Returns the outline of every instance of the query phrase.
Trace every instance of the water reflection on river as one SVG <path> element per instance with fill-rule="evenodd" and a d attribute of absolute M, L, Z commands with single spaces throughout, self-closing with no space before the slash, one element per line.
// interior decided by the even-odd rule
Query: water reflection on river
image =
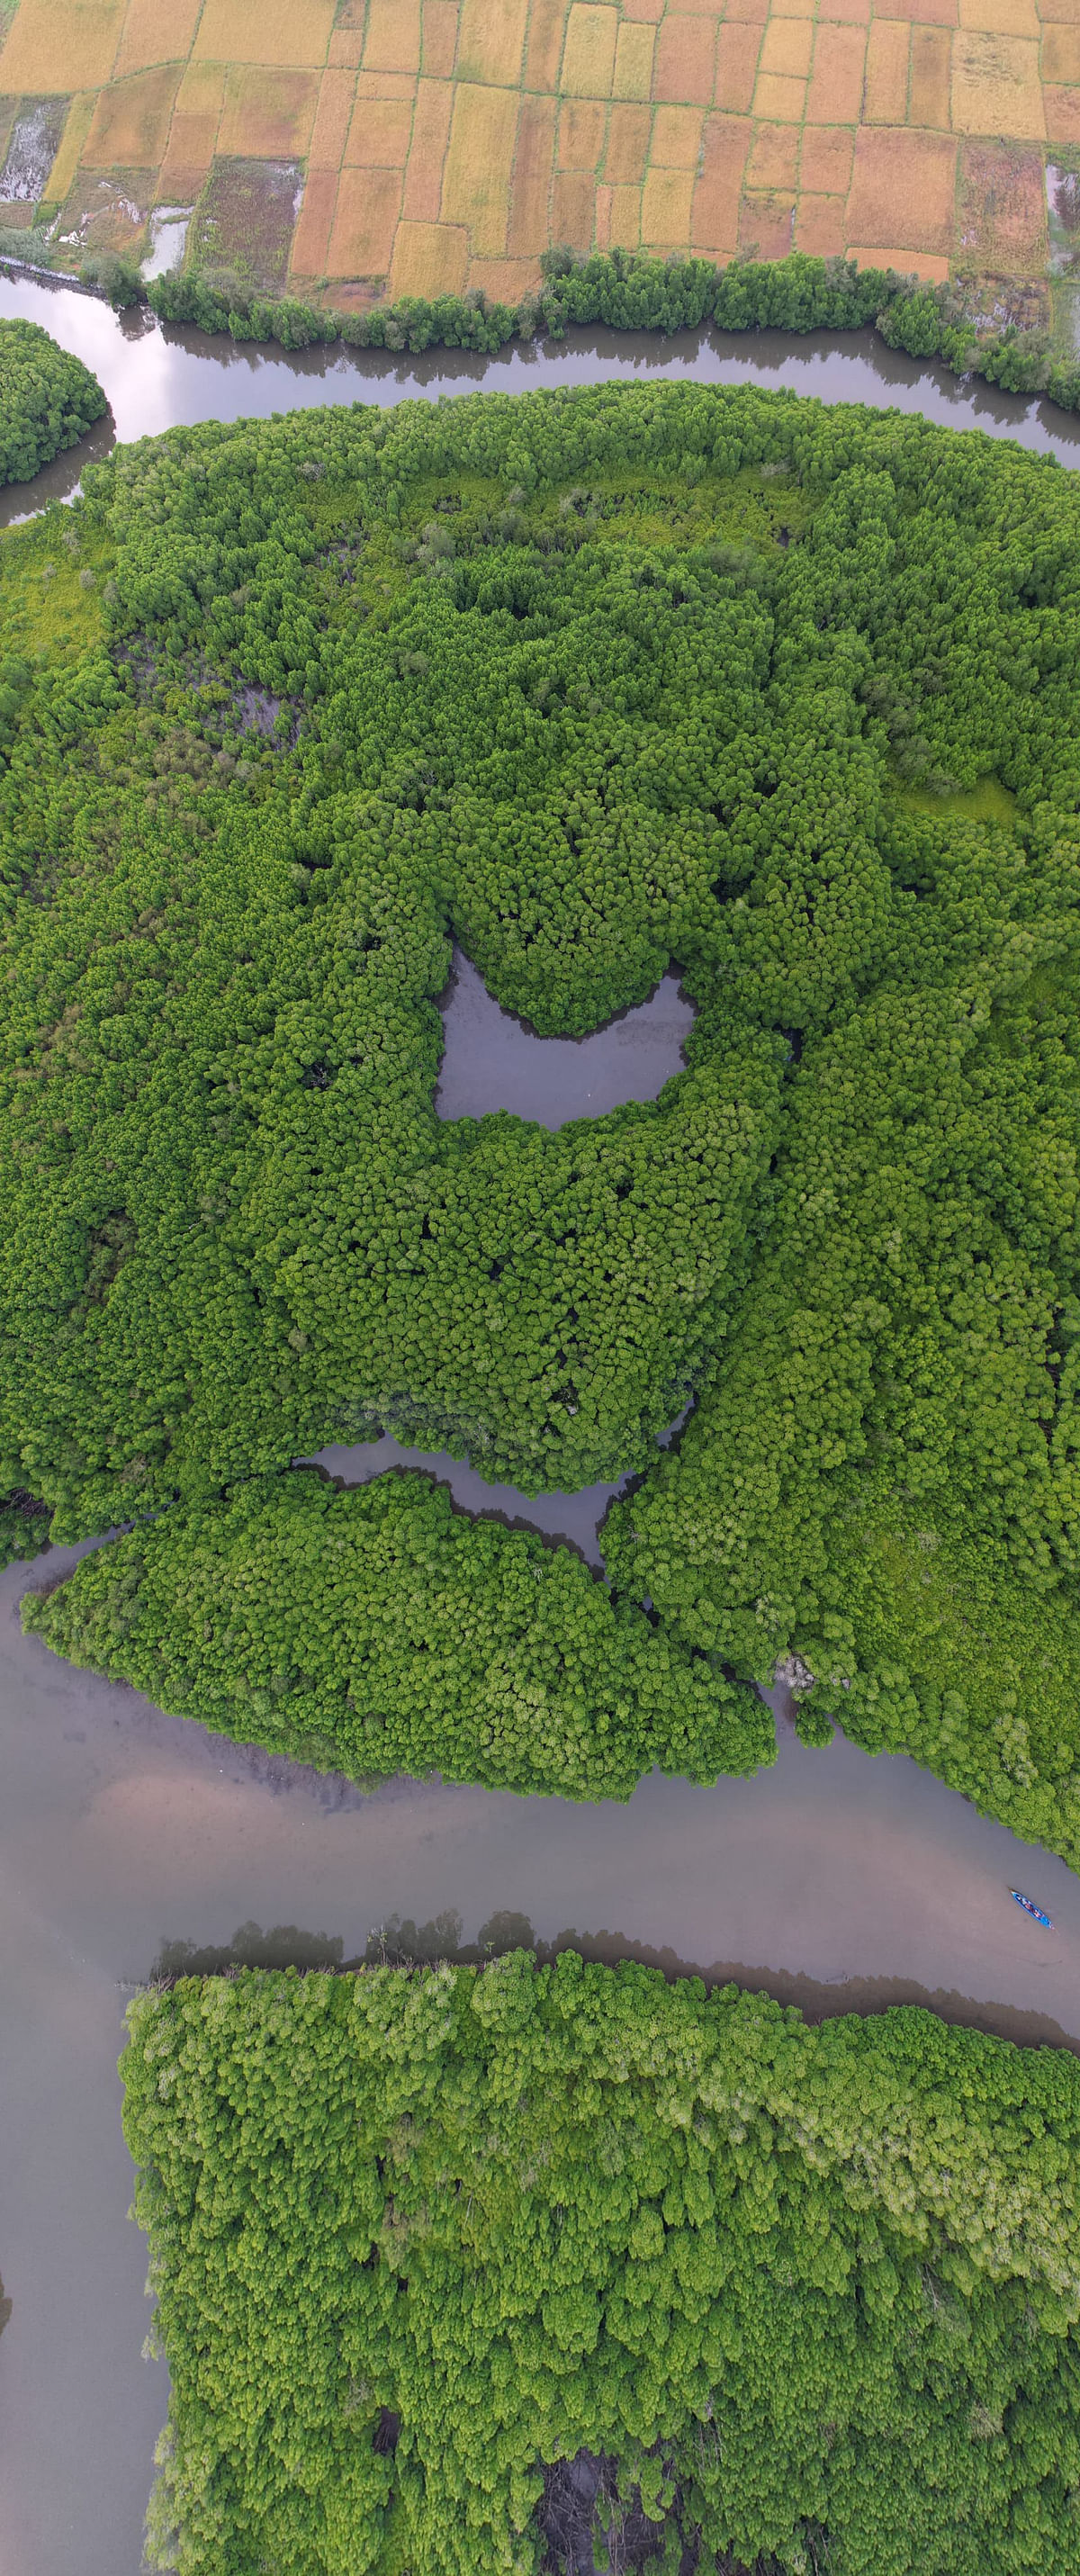
<path fill-rule="evenodd" d="M 0 271 L 0 316 L 20 315 L 39 322 L 95 371 L 109 399 L 116 436 L 126 441 L 208 418 L 227 420 L 358 400 L 387 406 L 411 396 L 427 399 L 470 390 L 524 391 L 546 385 L 668 377 L 720 383 L 758 382 L 835 400 L 857 401 L 913 413 L 956 427 L 974 426 L 1075 465 L 1080 462 L 1080 419 L 1043 400 L 1035 404 L 974 379 L 967 383 L 890 350 L 873 334 L 681 332 L 669 338 L 604 330 L 572 331 L 560 342 L 514 343 L 494 358 L 445 349 L 403 358 L 386 352 L 320 348 L 290 353 L 157 323 L 145 308 L 119 314 L 76 288 Z M 0 492 L 0 524 L 76 488 L 86 446 L 58 462 L 34 483 Z"/>

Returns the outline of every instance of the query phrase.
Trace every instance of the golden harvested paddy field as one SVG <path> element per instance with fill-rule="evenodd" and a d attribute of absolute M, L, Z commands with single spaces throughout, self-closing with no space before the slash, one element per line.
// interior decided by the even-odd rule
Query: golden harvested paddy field
<path fill-rule="evenodd" d="M 477 287 L 511 302 L 534 286 L 548 244 L 780 256 L 792 248 L 896 265 L 939 280 L 951 271 L 1026 281 L 1031 296 L 1047 294 L 1047 171 L 1080 173 L 1080 0 L 16 0 L 0 16 L 0 221 L 27 223 L 35 201 L 49 209 L 72 262 L 88 242 L 141 251 L 154 205 L 197 206 L 189 252 L 333 301 Z M 45 136 L 36 166 L 28 138 Z"/>

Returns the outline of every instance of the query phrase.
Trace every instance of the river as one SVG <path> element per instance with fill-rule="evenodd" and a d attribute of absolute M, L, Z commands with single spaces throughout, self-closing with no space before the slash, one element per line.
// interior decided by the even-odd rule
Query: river
<path fill-rule="evenodd" d="M 0 2341 L 0 2576 L 138 2576 L 141 2524 L 168 2390 L 163 2362 L 143 2362 L 145 2245 L 126 2217 L 131 2190 L 115 2068 L 127 1992 L 187 1943 L 203 1955 L 350 1959 L 394 1915 L 423 1924 L 456 1909 L 469 1940 L 501 1912 L 545 1940 L 573 1929 L 600 1956 L 628 1953 L 765 1987 L 816 2015 L 915 1999 L 1020 2040 L 1080 2047 L 1080 1882 L 1057 1860 L 1021 1844 L 905 1758 L 865 1756 L 838 1736 L 826 1751 L 800 1745 L 779 1692 L 776 1767 L 708 1790 L 653 1776 L 626 1806 L 575 1804 L 398 1780 L 371 1796 L 168 1718 L 131 1690 L 67 1668 L 18 1626 L 20 1593 L 75 1561 L 70 1550 L 0 1575 L 0 2065 L 0 2267 L 13 2312 Z M 685 335 L 667 344 L 579 334 L 561 350 L 511 351 L 487 363 L 443 352 L 408 364 L 371 354 L 270 356 L 120 316 L 65 287 L 0 279 L 0 312 L 27 312 L 95 366 L 114 418 L 35 483 L 2 496 L 9 520 L 75 487 L 85 454 L 183 420 L 236 417 L 311 404 L 649 373 L 760 381 L 915 410 L 1080 461 L 1080 421 L 921 373 L 865 335 L 850 343 Z M 676 1065 L 685 1022 L 662 986 L 658 1047 L 610 1031 L 559 1058 L 513 1023 L 501 1026 L 460 960 L 439 1104 L 445 1115 L 503 1105 L 560 1124 L 601 1107 L 620 1080 L 647 1097 Z M 599 1561 L 598 1523 L 610 1488 L 533 1504 L 447 1463 L 459 1501 L 522 1514 Z M 359 1457 L 322 1452 L 327 1468 L 355 1478 L 407 1454 L 370 1446 Z M 1010 1904 L 1009 1886 L 1027 1887 L 1055 1917 L 1047 1935 Z"/>

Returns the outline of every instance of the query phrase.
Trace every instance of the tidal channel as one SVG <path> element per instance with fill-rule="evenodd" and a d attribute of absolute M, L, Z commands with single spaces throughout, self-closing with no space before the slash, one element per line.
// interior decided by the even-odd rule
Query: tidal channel
<path fill-rule="evenodd" d="M 0 2576 L 137 2576 L 155 2441 L 168 2403 L 164 2363 L 143 2360 L 145 2245 L 127 2216 L 132 2186 L 115 2065 L 131 1988 L 181 1958 L 349 1962 L 395 1918 L 412 1918 L 427 1949 L 449 1936 L 438 1917 L 460 1918 L 462 1940 L 575 1936 L 595 1956 L 629 1955 L 766 1988 L 817 2016 L 911 2000 L 1024 2041 L 1080 2047 L 1080 1883 L 1059 1860 L 1023 1845 L 904 1757 L 868 1757 L 838 1736 L 826 1750 L 805 1749 L 777 1692 L 778 1758 L 771 1770 L 705 1790 L 653 1775 L 626 1805 L 586 1805 L 397 1779 L 371 1795 L 166 1716 L 133 1690 L 68 1668 L 18 1624 L 21 1592 L 64 1575 L 79 1552 L 70 1549 L 0 1575 L 0 2264 L 12 2314 L 0 2338 Z M 112 405 L 112 421 L 31 485 L 4 494 L 0 515 L 12 520 L 75 488 L 88 453 L 186 421 L 228 419 L 300 406 L 649 375 L 764 383 L 919 412 L 1080 462 L 1080 420 L 922 371 L 871 338 L 688 335 L 664 343 L 600 333 L 482 361 L 445 351 L 406 363 L 374 353 L 267 353 L 117 314 L 67 286 L 0 278 L 0 312 L 38 319 L 96 369 Z M 578 1092 L 549 1092 L 501 1090 L 494 1060 L 515 1047 L 500 1028 L 483 1088 L 446 1046 L 443 1115 L 507 1106 L 552 1124 L 614 1104 L 576 1050 Z M 516 1511 L 599 1562 L 598 1522 L 611 1488 L 529 1502 L 450 1461 L 426 1459 L 469 1507 Z M 358 1453 L 321 1452 L 322 1464 L 351 1479 L 418 1456 L 370 1442 Z M 1008 1898 L 1011 1885 L 1028 1888 L 1055 1918 L 1051 1934 L 1024 1918 Z M 619 1098 L 645 1096 L 640 1061 Z"/>

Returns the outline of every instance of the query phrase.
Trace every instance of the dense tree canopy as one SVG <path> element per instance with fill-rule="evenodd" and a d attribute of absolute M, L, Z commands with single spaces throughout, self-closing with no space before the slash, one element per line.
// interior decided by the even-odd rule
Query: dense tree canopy
<path fill-rule="evenodd" d="M 1080 2566 L 1080 2068 L 1067 2053 L 1020 2050 L 909 2009 L 807 2029 L 796 2010 L 636 1967 L 585 1967 L 573 1951 L 539 1972 L 520 1951 L 487 1967 L 184 1980 L 131 2006 L 124 2115 L 173 2394 L 150 2530 L 154 2562 L 190 2576 L 400 2576 L 527 2576 L 542 2563 L 537 2514 L 545 2465 L 605 2453 L 656 2523 L 657 2570 L 713 2569 L 722 2553 L 793 2576 L 1075 2576 Z"/>
<path fill-rule="evenodd" d="M 0 648 L 17 655 L 0 792 L 5 925 L 0 1281 L 0 1486 L 42 1496 L 63 1538 L 160 1513 L 158 1526 L 88 1560 L 41 1618 L 58 1643 L 158 1687 L 249 1734 L 261 1703 L 307 1729 L 313 1673 L 342 1759 L 371 1768 L 366 1718 L 401 1693 L 386 1756 L 423 1767 L 419 1662 L 362 1643 L 374 1558 L 408 1528 L 415 1658 L 442 1636 L 455 1583 L 518 1599 L 526 1555 L 416 1499 L 323 1512 L 289 1461 L 381 1425 L 536 1491 L 643 1472 L 603 1533 L 613 1603 L 582 1569 L 531 1556 L 537 1608 L 493 1734 L 531 1736 L 544 1786 L 564 1722 L 521 1716 L 529 1691 L 570 1694 L 583 1718 L 571 1784 L 588 1795 L 659 1752 L 653 1708 L 670 1694 L 674 1767 L 755 1759 L 761 1733 L 744 1685 L 795 1648 L 818 1677 L 803 1723 L 820 1735 L 829 1708 L 864 1745 L 907 1747 L 1024 1831 L 1080 1858 L 1080 1656 L 1077 1645 L 1077 967 L 1080 924 L 1080 494 L 1060 467 L 977 436 L 778 394 L 662 384 L 314 413 L 252 427 L 180 430 L 95 467 L 72 532 L 99 570 L 43 644 L 38 576 L 16 539 L 2 556 Z M 550 1133 L 505 1115 L 444 1124 L 434 1113 L 441 989 L 455 935 L 501 1000 L 545 1031 L 583 1032 L 646 993 L 673 959 L 698 1010 L 686 1067 L 657 1100 Z M 258 1599 L 301 1556 L 310 1641 L 274 1612 L 256 1656 L 246 1615 L 204 1623 L 203 1597 Z M 354 1608 L 304 1518 L 357 1551 Z M 456 1732 L 491 1777 L 464 1680 Z M 681 1445 L 658 1456 L 655 1437 L 694 1398 Z M 362 1704 L 330 1670 L 338 1630 Z M 428 1750 L 441 1760 L 452 1712 L 439 1704 Z"/>
<path fill-rule="evenodd" d="M 29 478 L 63 450 L 73 446 L 107 409 L 106 398 L 96 378 L 78 358 L 61 349 L 43 328 L 24 319 L 0 319 L 0 485 Z"/>

